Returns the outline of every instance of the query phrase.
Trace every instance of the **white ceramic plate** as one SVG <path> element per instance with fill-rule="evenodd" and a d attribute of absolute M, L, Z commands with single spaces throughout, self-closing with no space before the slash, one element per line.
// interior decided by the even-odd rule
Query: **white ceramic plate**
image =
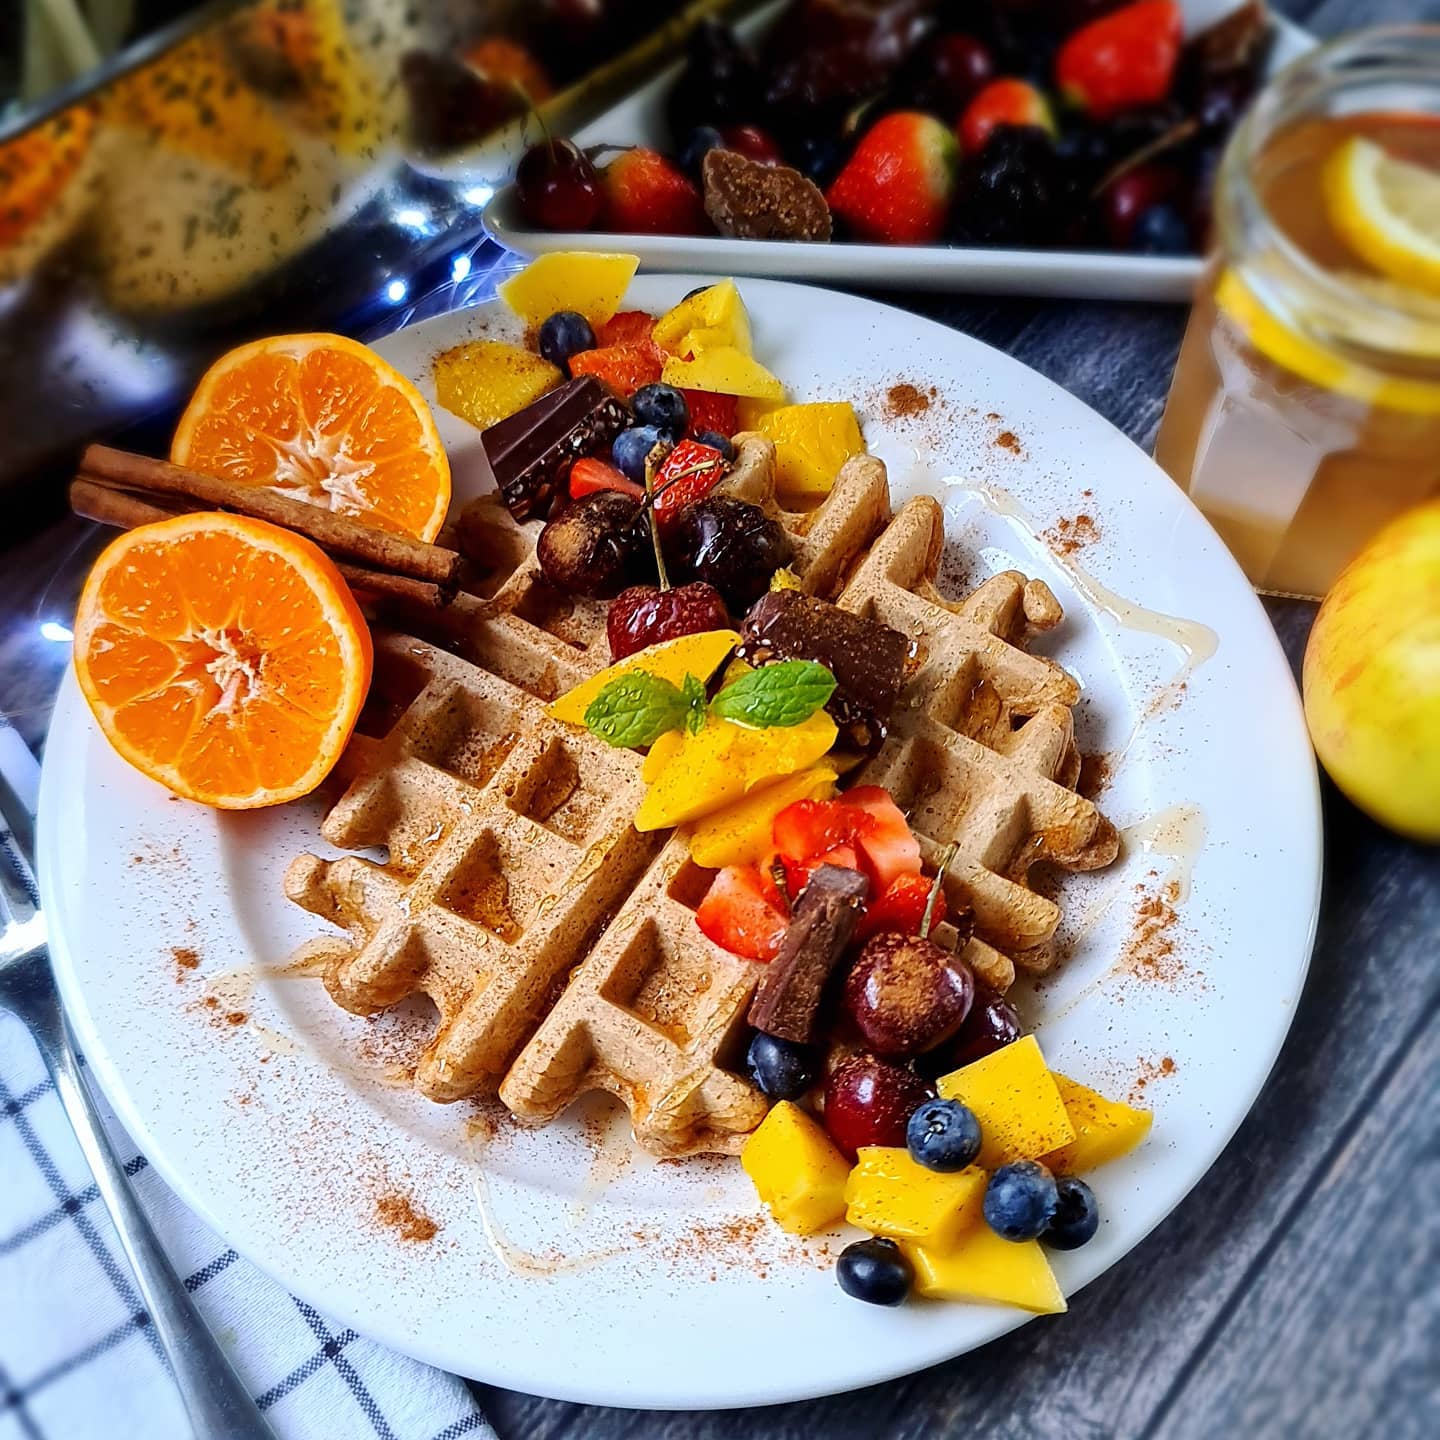
<path fill-rule="evenodd" d="M 438 1365 L 508 1387 L 581 1401 L 652 1407 L 727 1406 L 796 1399 L 870 1383 L 968 1351 L 1027 1318 L 1009 1309 L 919 1303 L 881 1312 L 844 1298 L 829 1271 L 845 1236 L 793 1241 L 760 1217 L 749 1183 L 733 1160 L 652 1164 L 634 1153 L 613 1110 L 588 1105 L 543 1132 L 522 1132 L 479 1105 L 432 1106 L 393 1077 L 424 1034 L 424 1018 L 409 1012 L 366 1021 L 339 1011 L 316 981 L 286 973 L 287 956 L 322 926 L 281 897 L 280 875 L 294 852 L 319 848 L 319 803 L 227 817 L 167 796 L 112 755 L 68 681 L 51 730 L 41 795 L 41 880 L 62 987 L 85 1052 L 128 1127 L 168 1180 L 236 1248 L 343 1323 Z M 950 542 L 943 583 L 956 588 L 1013 565 L 1049 580 L 1068 615 L 1044 646 L 1084 681 L 1078 720 L 1082 748 L 1114 756 L 1116 773 L 1100 803 L 1126 834 L 1125 855 L 1111 870 L 1061 885 L 1073 953 L 1041 992 L 1021 998 L 1051 1062 L 1077 1078 L 1155 1107 L 1153 1138 L 1093 1178 L 1107 1219 L 1090 1247 L 1054 1258 L 1064 1289 L 1072 1293 L 1131 1249 L 1200 1179 L 1253 1103 L 1284 1037 L 1304 978 L 1317 910 L 1320 836 L 1315 773 L 1290 673 L 1262 610 L 1225 548 L 1181 492 L 1127 439 L 1053 383 L 967 336 L 867 300 L 770 281 L 745 281 L 757 352 L 801 398 L 852 398 L 871 446 L 890 460 L 896 499 L 925 490 L 945 500 Z M 494 305 L 429 321 L 379 347 L 428 390 L 432 355 L 475 335 L 515 333 L 514 319 Z M 475 488 L 477 433 L 442 412 L 460 498 Z M 639 278 L 628 303 L 659 311 L 691 288 L 689 276 Z M 1137 952 L 1137 905 L 1170 894 L 1176 914 Z M 936 397 L 921 416 L 888 418 L 900 384 Z M 404 1239 L 407 1204 L 440 1228 L 430 1240 Z"/>
<path fill-rule="evenodd" d="M 619 250 L 639 254 L 644 268 L 815 280 L 867 287 L 1150 301 L 1187 301 L 1203 267 L 1199 258 L 1148 257 L 1092 251 L 1034 251 L 932 246 L 895 246 L 848 243 L 823 244 L 688 237 L 540 231 L 530 226 L 520 213 L 513 184 L 500 189 L 484 212 L 484 224 L 500 243 L 527 256 L 558 250 Z M 579 144 L 646 144 L 666 149 L 663 102 L 678 64 L 575 133 Z M 1276 16 L 1277 36 L 1271 59 L 1272 72 L 1314 46 L 1314 37 L 1282 17 Z M 1241 0 L 1186 0 L 1187 31 L 1191 34 L 1237 7 Z M 769 7 L 740 28 L 748 33 L 765 25 L 776 7 Z M 480 167 L 493 181 L 494 165 Z"/>

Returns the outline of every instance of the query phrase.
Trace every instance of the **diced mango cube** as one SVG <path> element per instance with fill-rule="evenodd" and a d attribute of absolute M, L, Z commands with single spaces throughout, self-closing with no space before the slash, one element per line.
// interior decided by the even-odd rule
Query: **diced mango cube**
<path fill-rule="evenodd" d="M 704 350 L 689 360 L 672 356 L 665 361 L 662 373 L 664 383 L 683 388 L 722 394 L 780 401 L 786 397 L 781 381 L 751 357 L 735 346 L 721 345 Z"/>
<path fill-rule="evenodd" d="M 679 687 L 688 673 L 705 683 L 740 642 L 739 634 L 731 630 L 716 630 L 687 635 L 646 648 L 605 669 L 558 698 L 548 706 L 546 712 L 552 719 L 578 725 L 583 724 L 585 712 L 596 697 L 610 682 L 626 674 L 642 672 L 664 679 Z"/>
<path fill-rule="evenodd" d="M 842 465 L 849 457 L 864 451 L 864 443 L 853 407 L 847 402 L 821 402 L 782 406 L 758 418 L 755 429 L 776 445 L 776 482 L 779 489 L 799 499 L 813 501 L 828 494 Z"/>
<path fill-rule="evenodd" d="M 967 1228 L 953 1247 L 943 1252 L 902 1239 L 899 1246 L 914 1268 L 916 1291 L 927 1298 L 1009 1304 L 1037 1313 L 1061 1313 L 1068 1307 L 1041 1245 L 1034 1240 L 1017 1243 L 1004 1240 L 984 1223 Z"/>
<path fill-rule="evenodd" d="M 559 310 L 579 311 L 594 327 L 605 323 L 616 313 L 640 263 L 634 254 L 598 252 L 554 252 L 536 257 L 526 268 L 497 287 L 497 293 L 527 324 L 538 325 Z"/>
<path fill-rule="evenodd" d="M 845 1212 L 845 1185 L 850 1166 L 817 1122 L 792 1102 L 780 1101 L 745 1142 L 740 1160 L 763 1202 L 782 1229 L 797 1235 L 810 1235 L 839 1221 Z"/>
<path fill-rule="evenodd" d="M 1059 1091 L 1033 1035 L 1028 1035 L 938 1080 L 936 1089 L 943 1098 L 960 1100 L 976 1114 L 984 1137 L 977 1164 L 988 1170 L 1022 1159 L 1036 1159 L 1072 1141 L 1076 1136 Z"/>
<path fill-rule="evenodd" d="M 473 340 L 440 354 L 432 364 L 438 402 L 445 408 L 481 430 L 524 408 L 561 382 L 564 376 L 557 366 L 521 346 L 497 341 Z"/>
<path fill-rule="evenodd" d="M 651 332 L 654 342 L 669 353 L 682 356 L 698 353 L 702 350 L 725 344 L 749 356 L 752 352 L 751 334 L 748 313 L 734 279 L 727 279 L 689 296 L 659 318 Z"/>
<path fill-rule="evenodd" d="M 821 709 L 794 726 L 752 728 L 711 717 L 697 734 L 685 733 L 672 755 L 653 780 L 632 823 L 642 832 L 678 825 L 701 818 L 736 801 L 764 785 L 816 764 L 834 745 L 838 732 L 832 719 Z"/>
<path fill-rule="evenodd" d="M 912 1242 L 938 1252 L 948 1251 L 957 1243 L 963 1231 L 980 1220 L 988 1175 L 975 1165 L 954 1173 L 938 1173 L 917 1163 L 904 1148 L 861 1146 L 846 1186 L 847 1221 L 872 1234 Z"/>
<path fill-rule="evenodd" d="M 822 762 L 756 791 L 742 799 L 710 814 L 696 823 L 689 837 L 690 853 L 697 864 L 710 868 L 758 863 L 774 850 L 773 829 L 774 817 L 791 803 L 806 799 L 829 799 L 835 794 L 836 769 Z"/>
<path fill-rule="evenodd" d="M 1068 1116 L 1075 1131 L 1075 1140 L 1041 1157 L 1050 1170 L 1060 1174 L 1078 1174 L 1117 1158 L 1135 1148 L 1150 1131 L 1152 1120 L 1151 1112 L 1114 1101 L 1058 1072 L 1052 1072 Z"/>

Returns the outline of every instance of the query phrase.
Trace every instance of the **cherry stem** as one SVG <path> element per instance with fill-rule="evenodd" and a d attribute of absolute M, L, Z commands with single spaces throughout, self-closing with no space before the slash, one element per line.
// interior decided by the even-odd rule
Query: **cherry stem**
<path fill-rule="evenodd" d="M 671 588 L 662 548 L 658 522 L 654 504 L 655 490 L 654 482 L 655 472 L 653 449 L 645 458 L 644 464 L 646 501 L 645 505 L 661 591 L 665 592 Z"/>
<path fill-rule="evenodd" d="M 952 842 L 945 850 L 936 871 L 923 913 L 920 932 L 921 938 L 929 938 L 939 900 L 947 872 L 958 850 L 958 842 Z"/>

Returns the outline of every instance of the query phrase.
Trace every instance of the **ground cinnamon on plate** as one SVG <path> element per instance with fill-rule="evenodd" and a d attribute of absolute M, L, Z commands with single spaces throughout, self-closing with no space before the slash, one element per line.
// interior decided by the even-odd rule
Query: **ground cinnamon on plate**
<path fill-rule="evenodd" d="M 416 1207 L 409 1197 L 399 1192 L 391 1192 L 379 1196 L 376 1201 L 376 1216 L 380 1223 L 395 1230 L 402 1240 L 418 1242 L 427 1242 L 435 1237 L 440 1227 L 427 1215 Z"/>

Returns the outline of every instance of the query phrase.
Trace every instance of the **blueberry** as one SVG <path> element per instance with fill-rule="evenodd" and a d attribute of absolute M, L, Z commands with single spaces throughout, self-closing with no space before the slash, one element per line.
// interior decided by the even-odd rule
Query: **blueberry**
<path fill-rule="evenodd" d="M 747 1052 L 747 1066 L 757 1086 L 767 1097 L 777 1100 L 794 1100 L 818 1081 L 821 1069 L 818 1055 L 808 1047 L 757 1031 Z"/>
<path fill-rule="evenodd" d="M 658 443 L 668 450 L 671 439 L 652 424 L 632 427 L 622 431 L 617 435 L 612 445 L 612 461 L 628 478 L 643 485 L 645 478 L 645 459 Z"/>
<path fill-rule="evenodd" d="M 689 409 L 684 397 L 675 387 L 660 383 L 652 383 L 641 387 L 633 394 L 631 405 L 636 421 L 643 425 L 654 425 L 674 440 L 680 439 L 689 427 Z"/>
<path fill-rule="evenodd" d="M 1097 1232 L 1099 1221 L 1099 1210 L 1093 1192 L 1087 1184 L 1075 1177 L 1066 1176 L 1056 1179 L 1057 1206 L 1048 1226 L 1040 1238 L 1049 1247 L 1062 1250 L 1074 1250 L 1086 1244 Z"/>
<path fill-rule="evenodd" d="M 983 1203 L 984 1218 L 993 1231 L 1005 1239 L 1017 1242 L 1037 1238 L 1046 1228 L 1056 1211 L 1058 1202 L 1056 1181 L 1050 1171 L 1039 1162 L 1024 1160 L 1001 1168 L 991 1176 Z"/>
<path fill-rule="evenodd" d="M 728 438 L 715 431 L 708 430 L 700 432 L 694 437 L 698 443 L 708 446 L 720 452 L 728 462 L 733 462 L 736 454 L 735 446 Z"/>
<path fill-rule="evenodd" d="M 962 1170 L 977 1158 L 982 1142 L 980 1125 L 972 1110 L 958 1100 L 932 1099 L 919 1106 L 907 1122 L 906 1141 L 909 1153 L 921 1165 L 938 1172 L 952 1172 Z"/>
<path fill-rule="evenodd" d="M 539 333 L 539 348 L 541 355 L 555 365 L 564 368 L 572 355 L 596 348 L 596 338 L 589 322 L 579 312 L 562 310 L 551 315 L 541 325 Z"/>
<path fill-rule="evenodd" d="M 909 1292 L 913 1278 L 912 1268 L 893 1240 L 878 1238 L 869 1238 L 849 1244 L 841 1253 L 836 1264 L 837 1282 L 847 1295 L 871 1304 L 894 1306 L 903 1302 Z"/>
<path fill-rule="evenodd" d="M 693 178 L 699 179 L 703 162 L 706 155 L 712 149 L 724 147 L 724 140 L 719 130 L 710 125 L 701 125 L 692 131 L 680 155 L 680 167 Z"/>
<path fill-rule="evenodd" d="M 1131 248 L 1143 254 L 1158 256 L 1182 256 L 1194 253 L 1188 224 L 1178 210 L 1170 205 L 1158 204 L 1147 208 L 1136 220 L 1131 237 Z"/>

